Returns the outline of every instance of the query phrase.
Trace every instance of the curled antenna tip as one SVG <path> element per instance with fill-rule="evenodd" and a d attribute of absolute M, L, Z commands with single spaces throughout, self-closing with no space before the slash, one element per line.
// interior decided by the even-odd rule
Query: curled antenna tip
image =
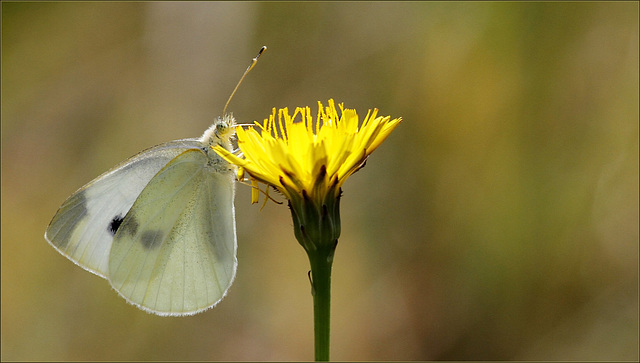
<path fill-rule="evenodd" d="M 267 48 L 266 46 L 262 46 L 257 55 L 252 59 L 250 64 L 243 74 L 236 86 L 229 97 L 225 105 L 223 110 L 222 115 L 226 115 L 226 110 L 232 98 L 242 82 L 251 69 L 253 68 L 262 54 Z"/>

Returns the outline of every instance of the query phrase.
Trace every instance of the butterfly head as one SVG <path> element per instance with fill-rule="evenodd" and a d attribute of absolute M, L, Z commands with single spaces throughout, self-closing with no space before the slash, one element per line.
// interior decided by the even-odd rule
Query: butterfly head
<path fill-rule="evenodd" d="M 235 124 L 236 126 L 235 118 L 230 114 L 226 114 L 221 117 L 217 117 L 213 124 L 206 130 L 201 139 L 202 141 L 211 145 L 219 144 L 224 146 L 230 143 L 232 138 L 235 133 Z"/>

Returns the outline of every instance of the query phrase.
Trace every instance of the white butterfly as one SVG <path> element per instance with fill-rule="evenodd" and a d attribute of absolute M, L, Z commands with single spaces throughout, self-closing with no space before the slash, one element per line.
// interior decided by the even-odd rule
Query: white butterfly
<path fill-rule="evenodd" d="M 214 306 L 225 296 L 235 277 L 237 266 L 237 246 L 234 203 L 236 168 L 228 163 L 210 147 L 218 144 L 231 152 L 236 123 L 234 117 L 225 113 L 227 106 L 247 73 L 251 70 L 267 47 L 262 47 L 239 81 L 224 107 L 223 114 L 199 139 L 184 139 L 161 144 L 141 152 L 98 177 L 77 191 L 64 202 L 50 223 L 45 233 L 46 240 L 58 251 L 81 267 L 108 280 L 114 289 L 129 302 L 146 311 L 165 316 L 179 316 L 196 314 Z"/>
<path fill-rule="evenodd" d="M 183 139 L 162 144 L 143 151 L 98 177 L 74 193 L 62 204 L 46 231 L 45 238 L 58 251 L 83 268 L 107 279 L 116 291 L 129 302 L 144 310 L 160 315 L 192 315 L 214 306 L 224 297 L 234 278 L 237 266 L 236 250 L 237 246 L 234 208 L 235 178 L 234 168 L 212 150 L 210 146 L 218 144 L 231 151 L 231 138 L 234 134 L 235 120 L 230 114 L 216 120 L 200 139 Z"/>

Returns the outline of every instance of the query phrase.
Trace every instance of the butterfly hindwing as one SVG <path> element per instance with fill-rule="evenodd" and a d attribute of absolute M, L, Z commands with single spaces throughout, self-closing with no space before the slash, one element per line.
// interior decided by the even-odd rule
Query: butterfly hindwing
<path fill-rule="evenodd" d="M 162 144 L 143 151 L 101 175 L 77 191 L 64 202 L 50 223 L 44 237 L 61 253 L 82 267 L 100 276 L 107 278 L 109 253 L 114 236 L 125 216 L 138 196 L 157 172 L 178 155 L 189 149 L 200 148 L 203 144 L 195 139 L 185 139 Z"/>
<path fill-rule="evenodd" d="M 146 310 L 162 315 L 187 315 L 194 314 L 213 306 L 224 297 L 233 280 L 237 266 L 235 216 L 233 203 L 234 193 L 233 172 L 225 165 L 219 165 L 200 148 L 185 151 L 166 164 L 148 183 L 119 225 L 111 247 L 108 274 L 112 286 L 130 302 Z"/>

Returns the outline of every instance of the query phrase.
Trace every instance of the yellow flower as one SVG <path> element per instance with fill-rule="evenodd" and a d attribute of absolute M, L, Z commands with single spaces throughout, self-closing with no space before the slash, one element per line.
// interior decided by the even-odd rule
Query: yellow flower
<path fill-rule="evenodd" d="M 295 109 L 291 116 L 287 108 L 272 111 L 272 115 L 261 124 L 256 122 L 247 129 L 238 126 L 237 133 L 239 152 L 235 154 L 220 146 L 213 146 L 214 150 L 227 161 L 238 166 L 238 179 L 243 180 L 243 175 L 248 174 L 254 186 L 252 199 L 255 203 L 258 198 L 257 182 L 262 182 L 277 189 L 288 199 L 293 221 L 294 233 L 298 241 L 305 250 L 309 259 L 311 268 L 309 276 L 314 304 L 315 355 L 318 361 L 329 361 L 330 319 L 330 292 L 332 263 L 341 230 L 339 210 L 341 187 L 348 177 L 364 165 L 367 158 L 401 122 L 401 118 L 377 117 L 378 109 L 369 112 L 360 126 L 356 110 L 345 109 L 341 103 L 339 115 L 333 100 L 329 100 L 326 108 L 319 102 L 319 113 L 314 121 L 309 107 Z"/>
<path fill-rule="evenodd" d="M 262 125 L 257 122 L 247 129 L 238 126 L 237 133 L 238 145 L 242 156 L 238 156 L 219 146 L 213 149 L 230 163 L 239 166 L 239 176 L 248 174 L 255 186 L 258 181 L 274 187 L 285 195 L 288 200 L 292 202 L 303 199 L 311 199 L 318 207 L 329 198 L 338 198 L 342 185 L 348 177 L 364 165 L 367 158 L 387 137 L 401 121 L 401 118 L 377 117 L 378 110 L 369 111 L 361 126 L 355 110 L 345 108 L 340 104 L 340 116 L 332 98 L 325 109 L 319 101 L 319 110 L 315 123 L 309 107 L 298 107 L 290 116 L 287 107 L 278 111 L 274 108 L 271 116 Z M 257 202 L 258 193 L 255 187 L 252 202 Z"/>

